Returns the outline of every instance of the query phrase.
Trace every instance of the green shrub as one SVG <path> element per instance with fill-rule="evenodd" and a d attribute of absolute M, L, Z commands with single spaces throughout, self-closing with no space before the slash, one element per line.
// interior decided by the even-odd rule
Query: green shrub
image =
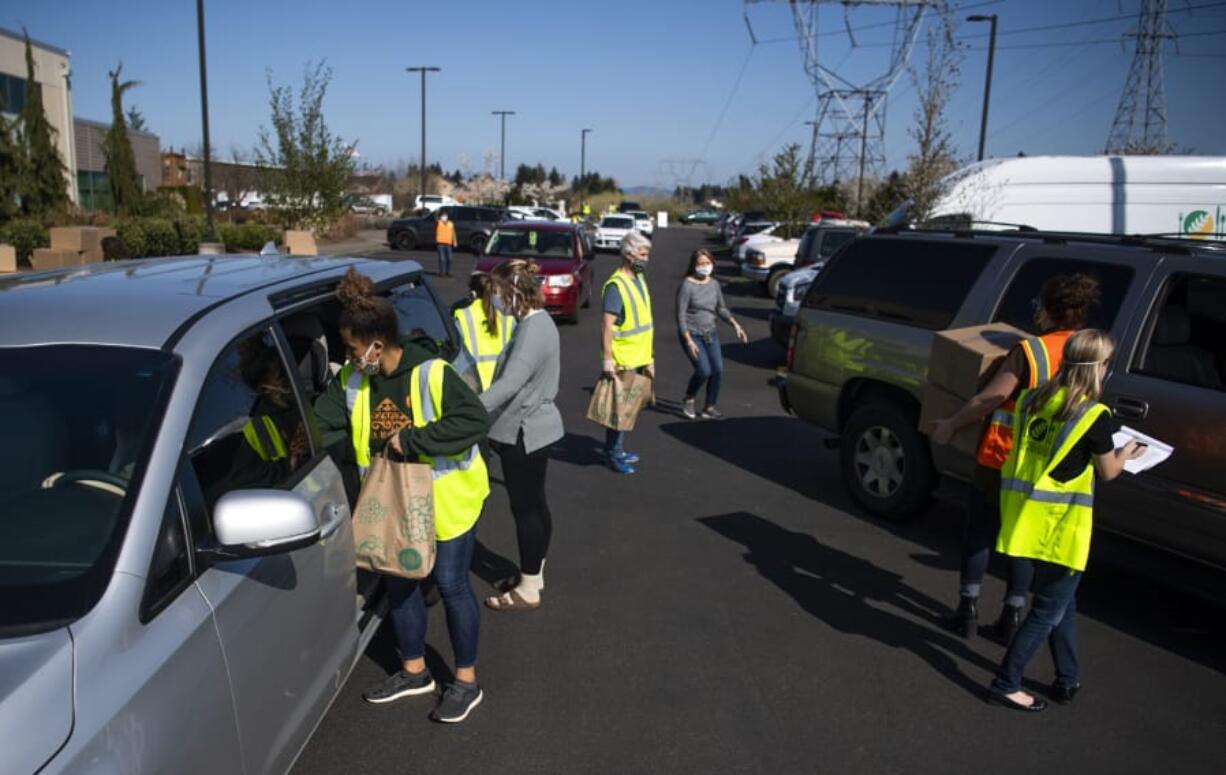
<path fill-rule="evenodd" d="M 147 218 L 143 220 L 145 235 L 145 256 L 163 256 L 180 254 L 180 237 L 173 221 L 165 218 Z"/>
<path fill-rule="evenodd" d="M 143 219 L 124 219 L 116 222 L 115 227 L 117 235 L 127 249 L 127 255 L 132 258 L 138 258 L 150 255 L 147 246 Z"/>
<path fill-rule="evenodd" d="M 178 235 L 178 254 L 194 254 L 198 252 L 199 244 L 204 238 L 205 222 L 203 217 L 193 216 L 185 216 L 176 220 L 174 224 Z"/>
<path fill-rule="evenodd" d="M 50 243 L 48 230 L 40 222 L 28 220 L 12 220 L 0 228 L 0 243 L 13 244 L 19 261 L 27 261 L 34 249 L 49 247 Z"/>
<path fill-rule="evenodd" d="M 280 243 L 282 231 L 277 227 L 251 222 L 241 224 L 221 224 L 217 226 L 218 237 L 224 242 L 228 251 L 237 252 L 257 252 L 269 241 Z"/>

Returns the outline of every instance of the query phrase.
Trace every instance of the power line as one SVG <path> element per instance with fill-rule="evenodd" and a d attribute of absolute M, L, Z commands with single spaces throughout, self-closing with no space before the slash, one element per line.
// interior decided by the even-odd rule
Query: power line
<path fill-rule="evenodd" d="M 1121 42 L 1119 37 L 1063 42 L 1056 42 L 1037 44 L 1020 44 L 1005 46 L 997 46 L 997 50 L 1008 49 L 1014 50 L 1023 49 L 1036 49 L 1054 47 L 1060 47 L 1103 44 Z M 1177 37 L 1181 39 L 1186 38 L 1226 34 L 1226 29 L 1189 33 L 1177 33 Z M 978 51 L 988 50 L 984 48 L 969 48 L 965 50 Z"/>
<path fill-rule="evenodd" d="M 698 157 L 705 159 L 708 150 L 722 124 L 746 71 L 756 46 L 751 45 L 736 77 L 721 111 Z"/>
<path fill-rule="evenodd" d="M 1025 28 L 999 31 L 997 36 L 1013 35 L 1070 28 L 1119 21 L 1136 20 L 1136 13 L 1121 15 L 1063 23 Z M 1192 6 L 1187 6 L 1166 11 L 1168 15 L 1176 13 L 1190 12 L 1196 10 L 1226 6 L 1226 2 L 1213 2 Z M 978 33 L 971 35 L 963 35 L 962 38 L 967 39 L 988 37 L 989 33 Z"/>
<path fill-rule="evenodd" d="M 838 36 L 868 30 L 896 26 L 896 21 L 869 24 L 857 27 L 815 33 L 809 37 L 813 38 Z M 956 7 L 953 11 L 958 12 L 998 4 L 1005 0 L 984 0 L 986 1 Z M 787 42 L 793 42 L 799 40 L 801 36 L 793 35 L 756 41 L 759 44 L 767 44 Z"/>

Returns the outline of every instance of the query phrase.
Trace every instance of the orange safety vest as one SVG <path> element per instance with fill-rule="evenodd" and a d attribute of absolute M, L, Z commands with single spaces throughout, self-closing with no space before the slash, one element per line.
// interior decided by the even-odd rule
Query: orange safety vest
<path fill-rule="evenodd" d="M 436 222 L 436 244 L 441 245 L 449 245 L 454 246 L 457 244 L 456 239 L 455 226 L 451 221 L 444 222 L 440 220 Z"/>
<path fill-rule="evenodd" d="M 1033 390 L 1051 380 L 1060 369 L 1065 341 L 1076 332 L 1070 331 L 1056 331 L 1036 337 L 1024 339 L 1020 346 L 1028 361 L 1029 380 L 1024 389 Z M 977 462 L 985 467 L 1000 471 L 1012 450 L 1015 400 L 1009 399 L 991 413 L 986 423 L 977 453 Z"/>

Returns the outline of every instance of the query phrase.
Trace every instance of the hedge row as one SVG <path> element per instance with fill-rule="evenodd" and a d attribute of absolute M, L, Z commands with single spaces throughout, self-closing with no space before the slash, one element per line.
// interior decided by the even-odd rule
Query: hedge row
<path fill-rule="evenodd" d="M 113 226 L 129 258 L 195 254 L 204 236 L 205 222 L 202 216 L 182 216 L 177 218 L 140 217 L 118 220 Z M 216 223 L 216 236 L 231 252 L 256 252 L 269 242 L 280 243 L 282 233 L 280 228 L 252 222 L 242 224 Z M 34 249 L 50 246 L 49 231 L 41 222 L 28 220 L 14 220 L 0 227 L 0 242 L 14 245 L 19 261 L 26 261 Z"/>

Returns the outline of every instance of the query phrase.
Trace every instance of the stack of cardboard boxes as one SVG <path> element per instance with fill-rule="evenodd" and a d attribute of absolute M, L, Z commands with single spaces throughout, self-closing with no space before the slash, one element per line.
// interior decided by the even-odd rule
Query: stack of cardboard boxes
<path fill-rule="evenodd" d="M 32 252 L 30 260 L 32 267 L 36 270 L 44 270 L 103 262 L 102 240 L 108 237 L 116 236 L 116 232 L 111 228 L 87 227 L 59 227 L 50 229 L 50 248 L 37 248 Z"/>
<path fill-rule="evenodd" d="M 921 431 L 930 432 L 933 423 L 953 415 L 989 382 L 1011 348 L 1027 334 L 1002 322 L 939 332 L 934 335 L 928 369 L 928 383 L 924 394 L 920 422 Z M 983 428 L 980 422 L 963 428 L 955 434 L 949 445 L 932 445 L 933 459 L 938 471 L 966 480 L 972 479 L 975 468 L 975 457 Z"/>

